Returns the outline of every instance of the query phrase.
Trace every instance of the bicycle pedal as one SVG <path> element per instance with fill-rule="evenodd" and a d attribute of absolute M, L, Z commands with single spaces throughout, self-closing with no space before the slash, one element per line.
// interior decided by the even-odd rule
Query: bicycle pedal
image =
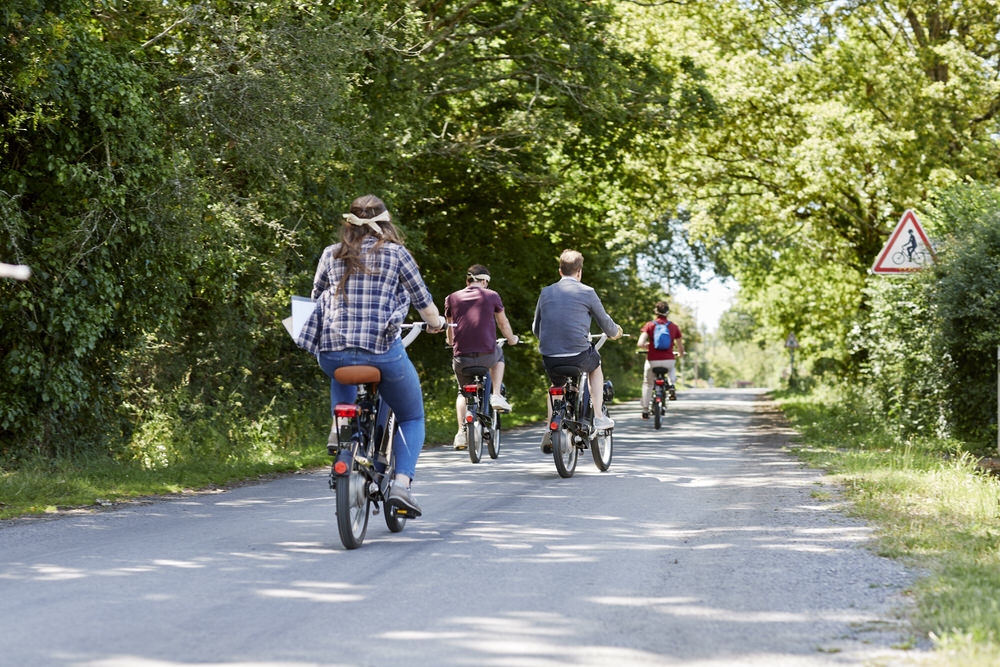
<path fill-rule="evenodd" d="M 327 447 L 328 455 L 336 457 L 339 453 L 339 446 L 330 444 L 328 444 Z"/>

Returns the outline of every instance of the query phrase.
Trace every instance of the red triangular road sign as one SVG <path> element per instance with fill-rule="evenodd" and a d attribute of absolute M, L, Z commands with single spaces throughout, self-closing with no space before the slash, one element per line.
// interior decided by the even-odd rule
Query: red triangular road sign
<path fill-rule="evenodd" d="M 933 248 L 917 219 L 913 210 L 906 210 L 890 236 L 888 241 L 878 256 L 872 268 L 874 274 L 891 274 L 918 271 L 936 260 Z"/>

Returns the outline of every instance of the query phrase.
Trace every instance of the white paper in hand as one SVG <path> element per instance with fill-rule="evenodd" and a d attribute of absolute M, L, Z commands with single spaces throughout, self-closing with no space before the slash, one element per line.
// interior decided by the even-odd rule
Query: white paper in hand
<path fill-rule="evenodd" d="M 315 309 L 316 302 L 310 298 L 297 296 L 291 296 L 291 317 L 282 320 L 282 323 L 293 340 L 297 340 L 298 336 L 309 317 Z"/>

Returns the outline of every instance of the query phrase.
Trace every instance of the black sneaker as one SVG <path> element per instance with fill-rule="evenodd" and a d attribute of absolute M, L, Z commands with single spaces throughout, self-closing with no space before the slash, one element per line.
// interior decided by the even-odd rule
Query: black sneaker
<path fill-rule="evenodd" d="M 550 430 L 546 430 L 545 434 L 543 436 L 541 446 L 542 452 L 545 454 L 551 454 L 553 450 L 552 449 L 552 436 Z"/>
<path fill-rule="evenodd" d="M 649 412 L 642 412 L 641 417 L 642 420 L 648 420 L 650 415 L 649 416 Z"/>
<path fill-rule="evenodd" d="M 389 506 L 395 507 L 399 516 L 407 518 L 415 518 L 421 516 L 422 512 L 419 506 L 413 498 L 409 488 L 394 483 L 391 487 L 388 500 L 387 502 Z"/>

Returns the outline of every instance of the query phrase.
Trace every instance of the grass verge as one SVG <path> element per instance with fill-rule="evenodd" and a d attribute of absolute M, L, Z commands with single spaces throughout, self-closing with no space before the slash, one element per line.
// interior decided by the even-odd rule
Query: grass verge
<path fill-rule="evenodd" d="M 268 409 L 250 419 L 234 414 L 192 419 L 180 417 L 175 410 L 150 414 L 124 451 L 115 456 L 90 451 L 73 457 L 42 458 L 21 462 L 15 467 L 0 470 L 0 520 L 35 514 L 53 514 L 75 508 L 95 508 L 144 497 L 218 488 L 266 475 L 325 466 L 330 462 L 325 446 L 329 421 L 329 405 L 325 393 L 317 393 L 315 399 L 304 403 L 312 407 L 291 415 Z M 448 386 L 425 403 L 427 435 L 425 447 L 451 444 L 457 426 L 454 389 Z M 541 388 L 516 404 L 514 412 L 504 417 L 503 428 L 508 429 L 545 420 L 545 388 Z M 625 388 L 626 394 L 637 394 L 637 385 Z"/>
<path fill-rule="evenodd" d="M 286 456 L 265 461 L 220 461 L 204 460 L 181 463 L 162 468 L 147 468 L 137 462 L 123 462 L 108 457 L 64 458 L 26 463 L 13 470 L 0 471 L 0 520 L 33 514 L 54 514 L 71 508 L 105 506 L 131 499 L 154 495 L 172 494 L 219 487 L 264 475 L 320 466 L 329 460 L 324 447 L 322 452 L 288 452 Z"/>
<path fill-rule="evenodd" d="M 933 640 L 936 647 L 934 658 L 942 664 L 1000 665 L 1000 485 L 996 479 L 977 467 L 974 458 L 964 453 L 961 443 L 930 437 L 901 437 L 884 421 L 867 412 L 861 400 L 850 400 L 827 388 L 807 395 L 780 393 L 775 396 L 787 416 L 802 436 L 795 453 L 810 464 L 828 470 L 840 480 L 853 503 L 856 513 L 872 523 L 878 530 L 877 550 L 884 556 L 903 559 L 927 573 L 911 589 L 916 601 L 915 627 Z"/>

